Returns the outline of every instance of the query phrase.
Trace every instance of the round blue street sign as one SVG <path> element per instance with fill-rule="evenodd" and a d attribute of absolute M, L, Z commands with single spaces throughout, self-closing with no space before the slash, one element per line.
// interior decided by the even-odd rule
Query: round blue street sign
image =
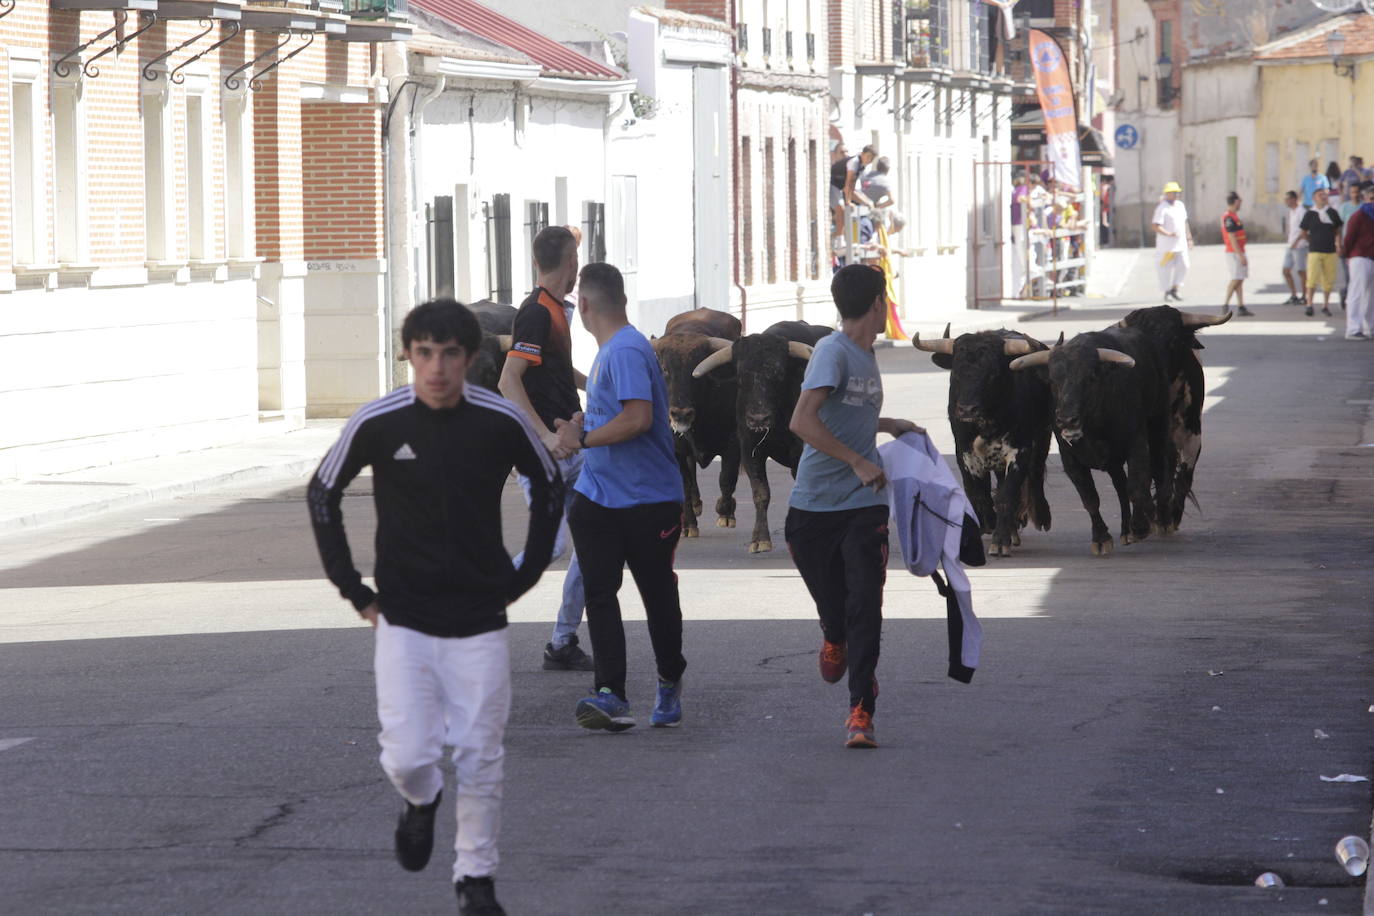
<path fill-rule="evenodd" d="M 1132 125 L 1126 124 L 1119 125 L 1115 132 L 1115 143 L 1120 149 L 1127 150 L 1134 148 L 1137 144 L 1139 140 L 1139 133 Z"/>

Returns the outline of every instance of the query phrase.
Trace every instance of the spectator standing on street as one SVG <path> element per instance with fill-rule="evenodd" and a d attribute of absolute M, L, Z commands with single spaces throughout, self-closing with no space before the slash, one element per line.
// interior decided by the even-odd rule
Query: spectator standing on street
<path fill-rule="evenodd" d="M 1314 191 L 1314 206 L 1304 215 L 1301 225 L 1302 238 L 1309 245 L 1306 316 L 1314 315 L 1315 292 L 1319 285 L 1323 291 L 1322 315 L 1328 316 L 1332 314 L 1329 308 L 1330 296 L 1337 281 L 1337 263 L 1342 251 L 1341 240 L 1342 221 L 1337 210 L 1329 205 L 1329 196 L 1326 189 L 1319 188 Z"/>
<path fill-rule="evenodd" d="M 572 232 L 564 226 L 548 226 L 535 235 L 532 246 L 537 274 L 536 286 L 516 312 L 511 343 L 499 382 L 500 393 L 517 406 L 540 435 L 541 440 L 557 460 L 569 501 L 582 467 L 581 454 L 561 452 L 554 424 L 558 420 L 568 420 L 581 408 L 577 389 L 585 386 L 585 377 L 572 367 L 572 339 L 564 300 L 576 283 L 578 267 L 578 242 Z M 579 646 L 577 631 L 583 617 L 584 597 L 580 565 L 575 550 L 565 575 L 561 602 L 551 639 L 544 649 L 542 665 L 545 670 L 592 670 L 593 662 Z M 554 547 L 555 560 L 565 552 L 568 538 L 566 524 L 560 527 Z M 528 498 L 530 482 L 523 474 L 518 479 Z"/>
<path fill-rule="evenodd" d="M 1288 210 L 1285 218 L 1287 245 L 1285 252 L 1282 271 L 1290 290 L 1290 297 L 1282 304 L 1287 305 L 1301 305 L 1306 303 L 1305 294 L 1306 287 L 1308 246 L 1302 235 L 1301 226 L 1306 209 L 1299 204 L 1298 194 L 1290 189 L 1285 196 L 1285 203 Z"/>
<path fill-rule="evenodd" d="M 1302 204 L 1309 209 L 1313 204 L 1313 192 L 1319 188 L 1330 190 L 1330 183 L 1326 175 L 1321 173 L 1318 159 L 1314 158 L 1309 161 L 1309 173 L 1303 176 L 1301 183 Z"/>
<path fill-rule="evenodd" d="M 1179 198 L 1182 189 L 1176 181 L 1170 181 L 1165 184 L 1162 198 L 1153 215 L 1152 226 L 1156 234 L 1156 257 L 1158 277 L 1163 296 L 1167 300 L 1181 301 L 1180 289 L 1184 282 L 1189 266 L 1189 251 L 1193 242 L 1186 206 Z"/>
<path fill-rule="evenodd" d="M 1364 180 L 1363 158 L 1352 154 L 1349 158 L 1349 167 L 1340 175 L 1340 187 L 1342 200 L 1348 199 L 1352 186 L 1358 194 L 1358 187 Z"/>
<path fill-rule="evenodd" d="M 1027 242 L 1026 230 L 1029 188 L 1025 172 L 1018 172 L 1013 181 L 1014 185 L 1011 206 L 1012 260 L 1012 299 L 1023 296 L 1026 278 L 1027 258 L 1026 248 Z"/>
<path fill-rule="evenodd" d="M 1100 208 L 1100 247 L 1109 247 L 1113 240 L 1115 188 L 1114 175 L 1104 175 L 1101 180 L 1101 186 L 1099 198 Z"/>
<path fill-rule="evenodd" d="M 1241 316 L 1250 316 L 1254 314 L 1244 305 L 1243 284 L 1248 275 L 1248 259 L 1246 253 L 1246 234 L 1243 223 L 1238 214 L 1242 200 L 1236 191 L 1230 191 L 1227 196 L 1227 208 L 1221 219 L 1221 231 L 1224 244 L 1230 279 L 1228 284 L 1222 309 L 1223 314 L 1229 311 L 1231 296 L 1235 295 L 1237 302 L 1237 314 Z"/>
<path fill-rule="evenodd" d="M 1339 199 L 1339 195 L 1341 184 L 1341 170 L 1338 163 L 1333 160 L 1329 162 L 1325 173 L 1328 184 L 1328 190 L 1333 199 Z"/>
<path fill-rule="evenodd" d="M 569 451 L 581 449 L 587 457 L 569 512 L 571 530 L 582 565 L 595 667 L 594 693 L 576 703 L 576 722 L 585 728 L 621 731 L 636 725 L 627 700 L 625 635 L 617 596 L 627 564 L 643 601 L 658 674 L 657 701 L 649 719 L 654 728 L 680 725 L 682 680 L 686 665 L 682 652 L 682 618 L 673 559 L 681 531 L 683 488 L 668 419 L 666 383 L 650 343 L 628 322 L 623 277 L 613 265 L 598 262 L 582 268 L 578 309 L 583 324 L 600 346 L 587 380 L 587 411 L 559 424 L 560 444 Z"/>
<path fill-rule="evenodd" d="M 1360 206 L 1361 200 L 1360 187 L 1362 181 L 1356 180 L 1347 184 L 1343 182 L 1345 196 L 1340 205 L 1339 212 L 1343 225 L 1343 236 L 1348 233 L 1351 217 Z M 1348 250 L 1339 262 L 1339 271 L 1338 282 L 1341 293 L 1341 306 L 1344 311 L 1347 307 L 1349 286 Z M 1359 157 L 1352 157 L 1352 162 L 1356 161 Z"/>
<path fill-rule="evenodd" d="M 878 693 L 876 676 L 882 620 L 881 609 L 888 554 L 888 503 L 884 491 L 886 480 L 876 448 L 876 435 L 883 431 L 895 436 L 920 429 L 910 421 L 879 417 L 884 393 L 873 344 L 884 325 L 887 307 L 883 273 L 863 265 L 846 266 L 832 278 L 831 291 L 841 318 L 841 329 L 821 339 L 809 361 L 789 428 L 805 442 L 785 524 L 786 539 L 794 562 L 817 607 L 823 638 L 819 659 L 821 678 L 834 684 L 848 672 L 849 700 L 846 747 L 876 748 L 872 718 Z"/>
<path fill-rule="evenodd" d="M 1346 339 L 1370 341 L 1374 319 L 1371 309 L 1374 304 L 1374 180 L 1361 184 L 1362 204 L 1352 216 L 1345 237 L 1345 249 L 1348 259 L 1350 289 L 1346 317 Z"/>
<path fill-rule="evenodd" d="M 382 768 L 406 803 L 394 835 L 395 853 L 403 868 L 418 872 L 428 863 L 444 777 L 438 765 L 445 744 L 452 746 L 457 781 L 455 886 L 462 915 L 503 916 L 493 887 L 503 776 L 503 738 L 511 701 L 507 606 L 533 586 L 548 563 L 562 513 L 563 493 L 557 466 L 519 409 L 490 390 L 463 384 L 467 367 L 482 338 L 475 316 L 456 301 L 442 300 L 422 304 L 407 314 L 402 327 L 403 354 L 413 368 L 415 382 L 366 405 L 353 416 L 309 483 L 308 504 L 319 552 L 329 579 L 376 630 L 374 661 Z M 364 583 L 352 560 L 340 509 L 344 490 L 364 466 L 371 466 L 376 516 L 376 593 Z M 522 564 L 512 564 L 501 538 L 501 492 L 512 466 L 530 480 L 530 518 Z"/>

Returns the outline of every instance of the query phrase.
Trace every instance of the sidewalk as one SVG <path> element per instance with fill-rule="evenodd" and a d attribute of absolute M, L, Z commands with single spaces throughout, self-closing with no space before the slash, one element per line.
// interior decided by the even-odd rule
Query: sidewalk
<path fill-rule="evenodd" d="M 193 492 L 230 483 L 239 483 L 283 476 L 303 477 L 312 471 L 335 440 L 344 420 L 308 421 L 305 428 L 290 432 L 271 434 L 230 445 L 0 484 L 0 535 L 87 516 L 113 509 Z"/>

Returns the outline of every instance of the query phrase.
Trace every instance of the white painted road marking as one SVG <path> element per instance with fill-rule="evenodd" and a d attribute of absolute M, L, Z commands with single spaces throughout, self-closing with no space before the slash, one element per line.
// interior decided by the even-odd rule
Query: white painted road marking
<path fill-rule="evenodd" d="M 21 745 L 35 739 L 31 737 L 26 737 L 22 738 L 10 738 L 0 739 L 0 751 L 4 751 Z"/>

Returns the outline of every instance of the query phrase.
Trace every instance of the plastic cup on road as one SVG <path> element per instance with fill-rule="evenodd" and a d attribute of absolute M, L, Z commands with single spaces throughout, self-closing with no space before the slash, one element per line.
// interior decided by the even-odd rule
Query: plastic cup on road
<path fill-rule="evenodd" d="M 1283 879 L 1278 875 L 1272 872 L 1265 872 L 1258 876 L 1254 882 L 1257 887 L 1264 888 L 1283 888 L 1285 885 Z"/>
<path fill-rule="evenodd" d="M 1370 848 L 1367 842 L 1359 836 L 1350 835 L 1343 838 L 1336 844 L 1335 851 L 1337 859 L 1350 876 L 1360 876 L 1366 872 L 1370 854 Z"/>

